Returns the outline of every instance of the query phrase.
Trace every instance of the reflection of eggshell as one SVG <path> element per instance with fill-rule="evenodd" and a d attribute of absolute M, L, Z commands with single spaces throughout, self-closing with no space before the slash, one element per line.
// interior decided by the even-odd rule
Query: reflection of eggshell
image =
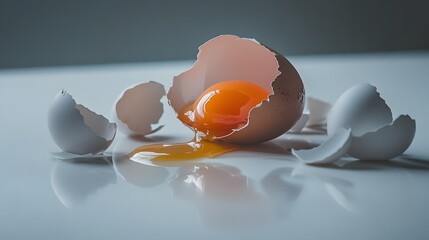
<path fill-rule="evenodd" d="M 293 168 L 289 167 L 281 167 L 283 168 L 278 168 L 267 174 L 261 181 L 261 185 L 272 205 L 275 210 L 274 214 L 281 218 L 285 217 L 294 206 L 303 189 L 303 184 L 299 181 L 295 181 L 291 175 Z"/>
<path fill-rule="evenodd" d="M 116 174 L 128 183 L 143 188 L 151 188 L 159 185 L 163 183 L 168 176 L 169 172 L 166 167 L 161 167 L 154 165 L 148 158 L 144 163 L 131 160 L 127 155 L 136 148 L 141 146 L 142 144 L 153 143 L 158 142 L 152 139 L 143 137 L 138 138 L 128 137 L 120 139 L 116 144 L 113 151 L 112 157 L 113 167 L 116 172 Z"/>
<path fill-rule="evenodd" d="M 331 197 L 342 207 L 347 210 L 351 212 L 355 212 L 355 207 L 349 196 L 343 191 L 334 184 L 330 182 L 325 182 L 324 185 L 326 190 Z"/>
<path fill-rule="evenodd" d="M 350 146 L 351 142 L 351 129 L 340 129 L 332 136 L 325 142 L 319 146 L 315 148 L 307 150 L 297 150 L 293 149 L 292 154 L 305 163 L 310 164 L 319 164 L 330 163 L 335 161 L 339 159 L 346 154 Z"/>
<path fill-rule="evenodd" d="M 292 132 L 301 132 L 302 130 L 306 125 L 309 119 L 310 115 L 307 113 L 303 113 L 300 118 L 290 130 Z"/>
<path fill-rule="evenodd" d="M 255 190 L 249 179 L 238 169 L 234 167 L 221 164 L 197 164 L 194 166 L 180 169 L 169 185 L 172 188 L 174 196 L 191 201 L 193 206 L 197 206 L 201 223 L 211 228 L 215 228 L 236 230 L 255 226 L 259 226 L 272 218 L 269 202 L 260 196 Z"/>
<path fill-rule="evenodd" d="M 247 179 L 244 175 L 242 175 L 239 169 L 230 166 L 218 164 L 213 165 L 205 164 L 199 164 L 188 168 L 181 168 L 170 184 L 177 196 L 181 195 L 189 197 L 207 197 L 211 199 L 216 199 L 229 200 L 246 198 L 252 194 L 249 190 Z"/>
<path fill-rule="evenodd" d="M 81 105 L 76 104 L 75 100 L 69 94 L 64 91 L 60 91 L 55 97 L 49 110 L 48 117 L 48 125 L 51 135 L 55 142 L 63 151 L 80 155 L 89 153 L 96 154 L 102 152 L 108 148 L 114 139 L 116 132 L 116 124 L 110 122 L 104 117 L 93 112 Z"/>
<path fill-rule="evenodd" d="M 144 164 L 138 163 L 129 159 L 123 159 L 119 160 L 113 160 L 114 168 L 118 175 L 122 177 L 125 181 L 136 186 L 144 188 L 151 188 L 163 183 L 167 177 L 169 173 L 165 168 L 161 167 L 149 166 Z"/>
<path fill-rule="evenodd" d="M 323 126 L 327 124 L 327 117 L 329 112 L 332 106 L 328 103 L 319 99 L 314 98 L 312 97 L 308 97 L 306 103 L 307 103 L 307 107 L 310 113 L 308 121 L 306 126 L 309 127 L 314 127 L 312 126 L 318 127 Z"/>
<path fill-rule="evenodd" d="M 367 132 L 374 131 L 392 122 L 392 114 L 390 109 L 377 91 L 375 87 L 367 83 L 363 84 L 359 84 L 352 87 L 347 90 L 341 95 L 332 108 L 328 116 L 327 129 L 329 135 L 333 135 L 339 128 L 350 128 L 352 131 L 352 136 L 361 136 Z"/>
<path fill-rule="evenodd" d="M 88 197 L 95 192 L 107 186 L 107 185 L 116 183 L 116 175 L 111 165 L 104 159 L 93 159 L 95 158 L 87 159 L 80 158 L 75 161 L 71 159 L 67 160 L 57 160 L 51 170 L 51 175 L 50 179 L 52 188 L 55 194 L 62 203 L 65 206 L 69 208 L 81 204 L 83 204 Z"/>
<path fill-rule="evenodd" d="M 125 134 L 130 135 L 142 135 L 142 136 L 150 134 L 159 130 L 163 126 L 155 126 L 158 122 L 163 113 L 163 104 L 159 101 L 165 94 L 165 90 L 163 85 L 153 81 L 148 82 L 135 85 L 129 87 L 122 92 L 117 99 L 113 107 L 112 112 L 115 121 L 118 125 L 118 129 Z"/>
<path fill-rule="evenodd" d="M 408 115 L 401 115 L 391 124 L 383 127 L 375 131 L 367 133 L 360 137 L 352 137 L 352 145 L 348 153 L 355 158 L 366 160 L 387 160 L 400 155 L 411 145 L 416 131 L 416 125 L 415 120 L 411 119 Z"/>
<path fill-rule="evenodd" d="M 220 139 L 231 142 L 246 144 L 263 142 L 278 137 L 291 128 L 300 117 L 303 110 L 305 93 L 303 84 L 299 75 L 290 62 L 284 57 L 254 40 L 230 35 L 223 35 L 215 38 L 207 42 L 200 47 L 197 61 L 189 70 L 174 78 L 173 85 L 170 89 L 168 95 L 169 102 L 177 113 L 187 106 L 193 103 L 205 89 L 217 83 L 232 80 L 242 80 L 257 84 L 271 94 L 269 98 L 250 111 L 248 122 L 243 127 L 236 129 L 230 134 Z"/>

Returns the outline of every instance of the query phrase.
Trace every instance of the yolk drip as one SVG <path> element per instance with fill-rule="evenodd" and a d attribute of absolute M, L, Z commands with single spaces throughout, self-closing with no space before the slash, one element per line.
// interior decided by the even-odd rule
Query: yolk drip
<path fill-rule="evenodd" d="M 236 150 L 237 146 L 228 144 L 213 142 L 206 141 L 196 142 L 192 141 L 187 143 L 181 143 L 168 145 L 164 144 L 156 144 L 152 145 L 142 146 L 134 150 L 129 156 L 135 160 L 140 158 L 144 159 L 157 160 L 189 160 L 203 158 L 210 158 L 226 153 Z"/>
<path fill-rule="evenodd" d="M 215 140 L 230 134 L 235 130 L 239 129 L 247 124 L 249 112 L 264 100 L 268 99 L 269 94 L 266 90 L 253 83 L 237 80 L 232 80 L 215 84 L 204 91 L 193 104 L 188 105 L 179 112 L 178 118 L 195 132 L 195 138 L 192 142 L 168 145 L 162 144 L 148 145 L 137 148 L 130 155 L 133 159 L 138 158 L 142 158 L 154 160 L 179 160 L 203 158 L 211 158 L 229 152 L 236 150 L 238 146 L 216 142 Z"/>
<path fill-rule="evenodd" d="M 178 118 L 185 124 L 192 128 L 201 137 L 211 140 L 223 137 L 246 125 L 247 123 L 250 110 L 259 104 L 264 100 L 268 99 L 268 92 L 260 86 L 250 82 L 235 80 L 215 84 L 204 91 L 193 104 L 187 106 L 178 114 Z"/>

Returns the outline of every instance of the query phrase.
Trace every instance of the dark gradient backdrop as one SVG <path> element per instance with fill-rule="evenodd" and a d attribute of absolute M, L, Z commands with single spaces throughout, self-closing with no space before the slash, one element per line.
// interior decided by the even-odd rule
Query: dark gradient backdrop
<path fill-rule="evenodd" d="M 228 33 L 254 38 L 287 55 L 412 50 L 429 49 L 429 1 L 367 0 L 352 1 L 342 0 L 322 0 L 248 1 L 244 0 L 238 1 L 225 0 L 213 1 L 181 1 L 177 0 L 161 1 L 120 1 L 108 0 L 96 1 L 58 0 L 54 1 L 36 0 L 21 1 L 17 0 L 0 0 L 0 68 L 61 65 L 88 64 L 185 59 L 194 59 L 200 44 L 217 35 Z"/>

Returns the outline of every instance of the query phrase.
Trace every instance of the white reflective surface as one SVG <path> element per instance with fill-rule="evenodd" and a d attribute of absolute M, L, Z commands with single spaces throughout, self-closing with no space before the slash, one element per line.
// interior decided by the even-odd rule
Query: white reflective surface
<path fill-rule="evenodd" d="M 143 144 L 183 142 L 192 139 L 192 133 L 177 120 L 167 105 L 161 123 L 166 127 L 144 139 L 130 139 L 119 134 L 106 155 L 100 158 L 84 158 L 74 159 L 67 155 L 61 154 L 49 136 L 46 120 L 47 110 L 52 99 L 59 90 L 66 89 L 76 100 L 96 112 L 108 117 L 115 98 L 124 88 L 133 83 L 154 80 L 169 85 L 173 76 L 188 68 L 193 62 L 181 62 L 12 70 L 0 70 L 0 116 L 2 161 L 0 179 L 0 239 L 247 239 L 429 239 L 429 207 L 429 151 L 427 147 L 429 114 L 426 106 L 429 71 L 429 54 L 403 54 L 303 57 L 291 59 L 303 78 L 307 94 L 333 102 L 344 90 L 356 83 L 369 82 L 377 87 L 392 109 L 394 117 L 406 112 L 418 121 L 415 141 L 405 155 L 390 162 L 349 162 L 323 167 L 303 165 L 291 155 L 289 149 L 295 146 L 310 147 L 324 140 L 324 135 L 304 134 L 287 134 L 267 143 L 224 155 L 216 159 L 158 164 L 150 162 L 136 163 L 123 157 L 135 148 Z"/>

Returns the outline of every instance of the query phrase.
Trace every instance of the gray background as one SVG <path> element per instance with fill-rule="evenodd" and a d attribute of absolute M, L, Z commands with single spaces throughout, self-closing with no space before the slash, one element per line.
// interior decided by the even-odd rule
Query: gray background
<path fill-rule="evenodd" d="M 146 61 L 156 61 L 195 58 L 198 46 L 207 40 L 220 34 L 230 33 L 245 37 L 252 37 L 286 55 L 321 54 L 381 51 L 403 51 L 429 49 L 429 1 L 366 0 L 354 1 L 335 0 L 325 1 L 316 0 L 298 1 L 230 1 L 226 0 L 214 1 L 120 1 L 109 0 L 99 1 L 30 1 L 0 0 L 0 68 L 6 68 L 63 65 L 73 65 Z"/>

